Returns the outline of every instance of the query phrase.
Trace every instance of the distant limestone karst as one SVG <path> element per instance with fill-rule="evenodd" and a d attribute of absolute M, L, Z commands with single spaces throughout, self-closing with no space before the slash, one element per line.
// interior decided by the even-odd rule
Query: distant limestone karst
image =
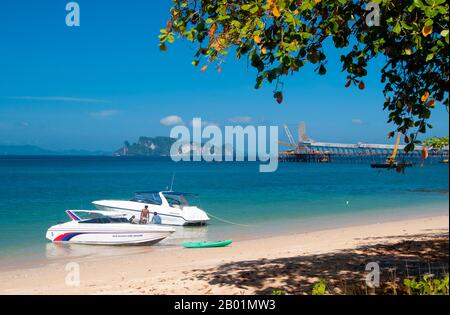
<path fill-rule="evenodd" d="M 159 136 L 157 137 L 147 137 L 141 136 L 136 143 L 131 144 L 127 141 L 125 141 L 123 147 L 117 150 L 113 154 L 116 156 L 170 156 L 170 149 L 172 145 L 176 140 L 172 138 Z"/>
<path fill-rule="evenodd" d="M 173 138 L 160 136 L 156 137 L 147 137 L 141 136 L 136 143 L 131 144 L 127 141 L 125 141 L 123 147 L 115 151 L 112 155 L 119 156 L 170 156 L 171 147 L 177 140 Z M 180 145 L 178 149 L 178 155 L 201 155 L 203 151 L 209 149 L 201 146 L 201 144 L 193 142 L 187 142 Z M 233 149 L 226 145 L 222 147 L 222 154 L 233 154 Z M 214 148 L 212 148 L 210 153 L 214 154 Z"/>

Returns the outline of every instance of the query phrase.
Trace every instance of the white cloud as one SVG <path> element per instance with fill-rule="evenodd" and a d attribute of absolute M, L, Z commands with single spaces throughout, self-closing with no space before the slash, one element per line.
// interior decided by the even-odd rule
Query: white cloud
<path fill-rule="evenodd" d="M 201 127 L 214 126 L 219 127 L 219 124 L 216 123 L 203 120 L 201 120 L 201 126 L 199 126 L 199 120 L 192 120 L 190 123 L 191 126 L 194 127 Z"/>
<path fill-rule="evenodd" d="M 160 122 L 163 125 L 168 126 L 184 124 L 184 123 L 181 117 L 176 115 L 169 115 L 171 116 L 167 116 L 161 119 Z"/>
<path fill-rule="evenodd" d="M 112 116 L 116 115 L 120 113 L 120 111 L 112 109 L 108 110 L 106 110 L 95 112 L 91 112 L 90 115 L 94 117 L 101 118 L 108 118 Z"/>
<path fill-rule="evenodd" d="M 9 99 L 23 100 L 44 101 L 51 101 L 68 102 L 89 103 L 107 103 L 110 101 L 100 99 L 82 98 L 75 97 L 55 96 L 16 96 L 12 97 L 9 97 Z"/>
<path fill-rule="evenodd" d="M 361 119 L 357 118 L 353 118 L 355 119 L 352 119 L 352 124 L 359 125 L 363 125 L 366 123 Z"/>
<path fill-rule="evenodd" d="M 235 117 L 229 118 L 228 121 L 232 123 L 242 123 L 247 124 L 253 121 L 253 118 L 249 116 L 237 116 Z"/>

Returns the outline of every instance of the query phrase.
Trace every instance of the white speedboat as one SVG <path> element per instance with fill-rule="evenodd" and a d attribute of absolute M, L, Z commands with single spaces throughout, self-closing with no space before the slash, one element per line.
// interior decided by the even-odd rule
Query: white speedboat
<path fill-rule="evenodd" d="M 148 192 L 137 192 L 132 200 L 104 200 L 94 201 L 93 204 L 100 210 L 116 211 L 127 215 L 128 219 L 134 218 L 139 219 L 142 209 L 147 205 L 150 212 L 150 220 L 156 211 L 161 219 L 163 225 L 204 225 L 210 219 L 205 211 L 195 206 L 189 205 L 186 197 L 195 195 L 195 194 L 175 192 L 173 191 L 150 191 Z"/>
<path fill-rule="evenodd" d="M 72 221 L 50 227 L 46 234 L 47 239 L 56 242 L 63 242 L 81 244 L 116 245 L 150 245 L 160 241 L 172 234 L 175 230 L 170 227 L 151 224 L 145 225 L 131 224 L 124 214 L 118 214 L 108 215 L 109 212 L 92 210 L 67 210 L 66 212 L 72 220 Z"/>

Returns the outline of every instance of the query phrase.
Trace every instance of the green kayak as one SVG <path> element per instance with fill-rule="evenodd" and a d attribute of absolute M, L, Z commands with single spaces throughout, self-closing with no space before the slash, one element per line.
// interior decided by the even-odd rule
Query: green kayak
<path fill-rule="evenodd" d="M 224 247 L 232 243 L 232 240 L 222 240 L 224 241 L 206 242 L 207 241 L 201 242 L 186 242 L 182 244 L 183 247 L 188 248 L 203 248 L 220 247 Z"/>

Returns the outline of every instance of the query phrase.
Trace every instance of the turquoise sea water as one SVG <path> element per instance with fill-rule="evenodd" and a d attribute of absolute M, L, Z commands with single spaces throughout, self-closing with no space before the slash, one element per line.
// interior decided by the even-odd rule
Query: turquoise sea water
<path fill-rule="evenodd" d="M 200 194 L 195 203 L 213 215 L 238 224 L 229 224 L 215 219 L 205 228 L 180 228 L 168 244 L 178 244 L 185 239 L 205 239 L 255 237 L 262 234 L 279 233 L 290 231 L 299 232 L 368 219 L 378 221 L 401 217 L 448 213 L 448 166 L 443 164 L 419 166 L 407 169 L 406 174 L 399 174 L 393 171 L 371 169 L 368 164 L 347 164 L 343 163 L 319 164 L 283 163 L 275 173 L 258 173 L 258 163 L 223 162 L 219 163 L 193 162 L 175 163 L 168 159 L 97 157 L 0 157 L 0 257 L 45 253 L 50 247 L 44 236 L 48 227 L 67 220 L 64 209 L 94 209 L 90 201 L 102 199 L 130 199 L 134 191 L 166 189 L 175 173 L 174 190 L 193 192 Z"/>

